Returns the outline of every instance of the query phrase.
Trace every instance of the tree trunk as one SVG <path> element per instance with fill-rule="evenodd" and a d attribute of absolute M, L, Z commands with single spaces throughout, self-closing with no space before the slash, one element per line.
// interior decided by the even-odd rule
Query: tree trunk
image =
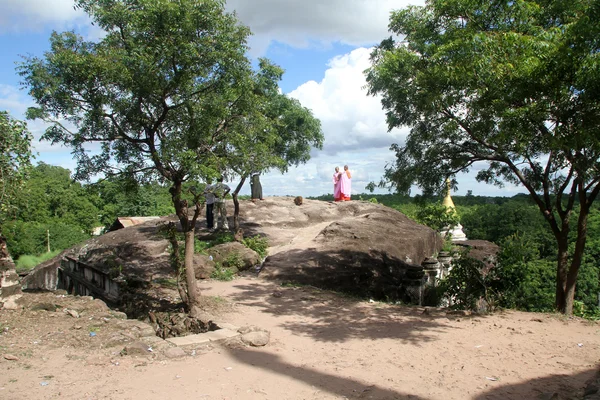
<path fill-rule="evenodd" d="M 188 298 L 188 308 L 191 316 L 195 317 L 199 303 L 199 295 L 197 287 L 193 262 L 194 250 L 195 228 L 192 224 L 191 229 L 185 233 L 185 257 L 184 261 L 186 281 L 188 290 L 187 296 Z"/>
<path fill-rule="evenodd" d="M 581 207 L 577 225 L 577 235 L 572 260 L 568 266 L 568 238 L 561 238 L 559 245 L 557 277 L 556 306 L 557 310 L 566 315 L 571 316 L 573 312 L 573 306 L 578 274 L 582 262 L 587 236 L 587 220 L 589 212 L 583 207 Z"/>
<path fill-rule="evenodd" d="M 198 312 L 199 298 L 199 294 L 197 288 L 194 268 L 193 264 L 195 229 L 195 224 L 199 211 L 197 204 L 193 219 L 190 221 L 188 214 L 188 206 L 187 201 L 181 199 L 182 189 L 182 182 L 175 181 L 170 189 L 175 210 L 180 222 L 185 238 L 184 263 L 187 291 L 187 304 L 188 311 L 191 317 L 195 317 Z"/>
<path fill-rule="evenodd" d="M 557 240 L 558 247 L 557 262 L 556 291 L 556 310 L 564 314 L 567 306 L 567 292 L 568 258 L 568 239 L 562 234 Z"/>
<path fill-rule="evenodd" d="M 234 214 L 233 218 L 234 228 L 234 232 L 237 232 L 240 226 L 239 221 L 239 214 L 240 210 L 238 196 L 239 192 L 243 186 L 244 182 L 245 184 L 246 177 L 247 176 L 243 175 L 239 183 L 235 189 L 232 193 L 232 195 L 234 206 Z"/>

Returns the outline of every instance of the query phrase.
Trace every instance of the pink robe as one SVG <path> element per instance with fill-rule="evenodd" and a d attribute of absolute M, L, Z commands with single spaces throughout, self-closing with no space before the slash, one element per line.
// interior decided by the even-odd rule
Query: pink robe
<path fill-rule="evenodd" d="M 333 191 L 334 201 L 338 201 L 341 200 L 341 173 L 334 173 L 333 175 L 334 193 Z"/>
<path fill-rule="evenodd" d="M 345 171 L 341 174 L 340 185 L 340 189 L 343 201 L 344 200 L 350 200 L 351 192 L 351 175 L 349 171 Z"/>

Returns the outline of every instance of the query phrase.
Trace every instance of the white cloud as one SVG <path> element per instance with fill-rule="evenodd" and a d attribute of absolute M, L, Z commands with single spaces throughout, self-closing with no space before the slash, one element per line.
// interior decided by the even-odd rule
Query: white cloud
<path fill-rule="evenodd" d="M 56 28 L 60 27 L 63 28 L 80 24 L 87 24 L 88 19 L 83 11 L 74 9 L 74 0 L 3 0 L 0 3 L 0 31 L 18 31 L 39 30 L 46 26 L 50 25 Z"/>
<path fill-rule="evenodd" d="M 389 148 L 390 143 L 402 143 L 409 129 L 394 129 L 389 133 L 379 97 L 368 96 L 365 87 L 366 83 L 364 72 L 370 65 L 369 57 L 371 49 L 359 48 L 346 55 L 338 56 L 331 60 L 323 78 L 321 82 L 310 81 L 300 86 L 289 94 L 300 101 L 304 106 L 312 110 L 315 116 L 320 119 L 325 136 L 324 151 L 328 154 L 334 156 L 340 151 L 347 150 L 365 150 L 375 148 Z"/>
<path fill-rule="evenodd" d="M 357 46 L 371 45 L 380 41 L 388 35 L 389 16 L 391 11 L 404 8 L 410 4 L 421 5 L 425 2 L 421 0 L 294 0 L 229 0 L 226 7 L 230 10 L 235 10 L 240 20 L 249 26 L 255 35 L 251 40 L 250 44 L 256 56 L 263 54 L 271 41 L 276 40 L 294 47 L 325 46 L 337 42 Z"/>

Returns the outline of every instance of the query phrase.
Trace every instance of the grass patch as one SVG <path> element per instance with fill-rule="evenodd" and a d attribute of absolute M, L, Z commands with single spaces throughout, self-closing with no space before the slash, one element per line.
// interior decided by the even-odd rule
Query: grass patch
<path fill-rule="evenodd" d="M 230 232 L 218 232 L 214 239 L 208 240 L 200 240 L 196 238 L 194 242 L 194 252 L 197 254 L 206 254 L 207 249 L 217 245 L 235 241 L 234 240 L 234 235 Z M 182 248 L 185 246 L 181 246 Z"/>
<path fill-rule="evenodd" d="M 232 269 L 224 266 L 220 263 L 218 262 L 216 263 L 215 264 L 215 268 L 212 274 L 211 273 L 211 278 L 216 280 L 223 281 L 229 281 L 233 280 L 235 275 L 235 271 Z"/>
<path fill-rule="evenodd" d="M 244 238 L 242 243 L 247 247 L 256 252 L 261 258 L 265 258 L 267 255 L 268 242 L 266 238 L 256 235 L 256 236 Z"/>
<path fill-rule="evenodd" d="M 16 263 L 16 271 L 19 273 L 28 272 L 36 266 L 41 263 L 57 256 L 61 252 L 59 249 L 54 251 L 45 253 L 37 256 L 31 255 L 24 255 L 20 256 Z"/>

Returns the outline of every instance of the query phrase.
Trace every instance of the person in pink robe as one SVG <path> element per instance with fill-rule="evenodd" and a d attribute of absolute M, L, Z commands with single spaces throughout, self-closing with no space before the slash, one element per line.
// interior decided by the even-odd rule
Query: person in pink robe
<path fill-rule="evenodd" d="M 340 201 L 342 200 L 341 195 L 341 174 L 339 170 L 339 167 L 335 167 L 335 172 L 333 175 L 334 193 L 333 191 L 334 201 Z"/>
<path fill-rule="evenodd" d="M 341 201 L 349 201 L 351 196 L 351 174 L 349 170 L 347 165 L 344 166 L 344 171 L 341 175 L 340 184 L 341 197 Z"/>

